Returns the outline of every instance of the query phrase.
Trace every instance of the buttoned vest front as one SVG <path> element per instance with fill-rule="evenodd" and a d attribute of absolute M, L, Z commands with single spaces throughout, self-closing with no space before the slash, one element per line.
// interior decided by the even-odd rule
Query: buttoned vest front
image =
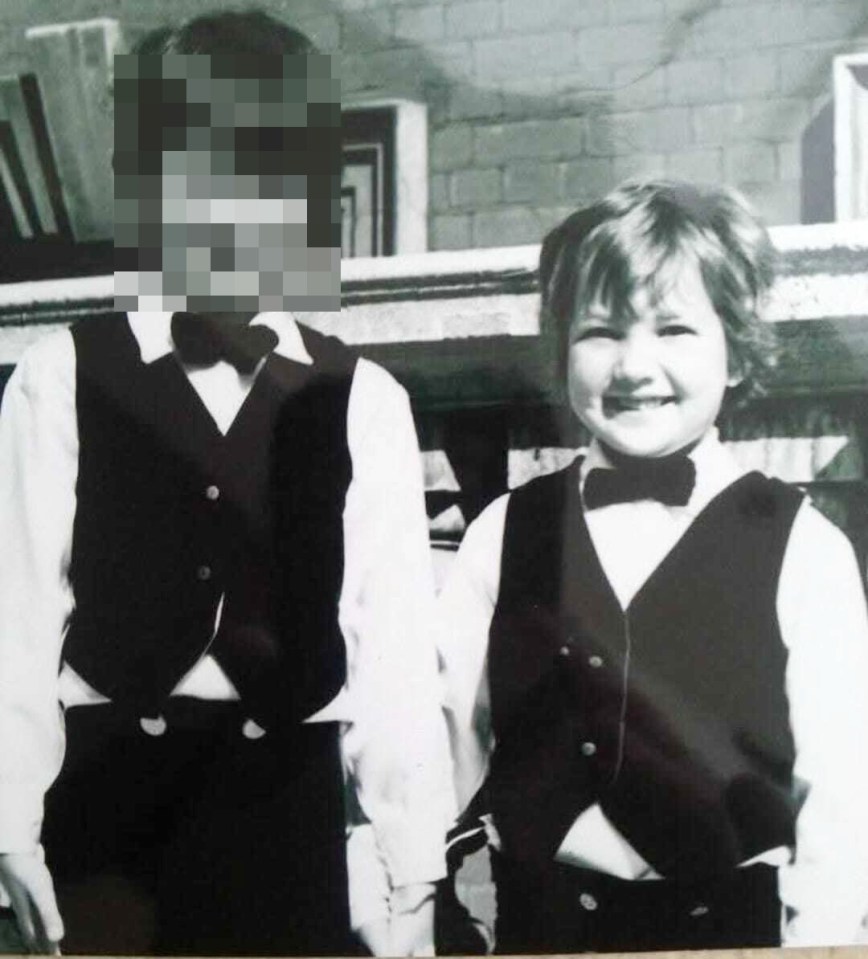
<path fill-rule="evenodd" d="M 787 657 L 776 618 L 777 584 L 790 529 L 802 498 L 800 493 L 757 473 L 746 474 L 707 505 L 623 612 L 601 567 L 588 532 L 579 495 L 578 462 L 566 470 L 534 481 L 513 493 L 507 511 L 499 596 L 490 631 L 489 666 L 492 718 L 496 747 L 482 797 L 493 813 L 506 855 L 528 861 L 551 860 L 577 816 L 596 802 L 616 828 L 661 876 L 695 878 L 721 873 L 770 848 L 794 844 L 793 745 L 784 680 Z"/>
<path fill-rule="evenodd" d="M 313 365 L 298 363 L 277 354 L 270 355 L 226 436 L 221 434 L 172 353 L 145 365 L 132 331 L 122 314 L 80 322 L 72 331 L 76 354 L 76 398 L 80 451 L 70 576 L 76 602 L 64 645 L 64 660 L 101 694 L 137 709 L 156 711 L 184 675 L 206 652 L 213 655 L 249 706 L 251 715 L 266 724 L 297 721 L 333 699 L 346 677 L 345 647 L 338 623 L 338 602 L 343 573 L 343 506 L 352 471 L 345 426 L 355 358 L 340 342 L 300 328 Z"/>

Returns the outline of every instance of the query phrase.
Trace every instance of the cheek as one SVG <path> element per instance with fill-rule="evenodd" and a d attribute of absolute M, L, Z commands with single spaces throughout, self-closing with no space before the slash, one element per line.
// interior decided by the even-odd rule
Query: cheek
<path fill-rule="evenodd" d="M 701 352 L 691 357 L 685 357 L 685 362 L 681 364 L 678 376 L 684 395 L 693 397 L 705 406 L 714 407 L 715 411 L 720 407 L 727 385 L 732 385 L 729 362 L 725 343 L 707 343 Z"/>
<path fill-rule="evenodd" d="M 727 342 L 721 328 L 701 329 L 697 335 L 692 336 L 665 338 L 661 341 L 665 349 L 662 364 L 672 377 L 690 384 L 692 389 L 701 384 L 712 387 L 719 383 L 726 385 L 730 377 L 731 360 Z"/>
<path fill-rule="evenodd" d="M 611 364 L 602 351 L 580 346 L 573 346 L 568 356 L 567 369 L 567 386 L 569 398 L 574 409 L 593 404 L 604 391 L 609 381 Z"/>

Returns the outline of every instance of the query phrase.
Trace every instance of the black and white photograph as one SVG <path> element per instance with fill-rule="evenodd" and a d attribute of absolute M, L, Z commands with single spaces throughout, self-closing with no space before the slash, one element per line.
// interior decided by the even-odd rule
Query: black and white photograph
<path fill-rule="evenodd" d="M 868 946 L 868 7 L 854 0 L 0 0 L 0 954 L 187 956 L 535 955 L 807 947 Z"/>

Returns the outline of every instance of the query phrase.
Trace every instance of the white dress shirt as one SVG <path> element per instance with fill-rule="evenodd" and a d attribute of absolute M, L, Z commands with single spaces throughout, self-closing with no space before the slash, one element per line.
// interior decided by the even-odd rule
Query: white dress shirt
<path fill-rule="evenodd" d="M 389 887 L 434 881 L 444 875 L 443 837 L 454 813 L 448 742 L 441 709 L 434 632 L 434 596 L 418 445 L 406 391 L 383 369 L 362 358 L 357 364 L 348 402 L 347 435 L 353 471 L 343 514 L 345 564 L 338 619 L 347 647 L 347 681 L 335 699 L 307 721 L 341 721 L 343 761 L 363 813 L 348 844 L 351 912 L 354 928 L 388 910 Z M 0 852 L 31 850 L 39 843 L 43 795 L 61 768 L 64 751 L 62 708 L 105 700 L 61 661 L 62 638 L 75 601 L 68 579 L 76 498 L 78 443 L 75 397 L 75 350 L 69 331 L 43 338 L 23 356 L 6 388 L 0 419 L 0 749 Z M 184 368 L 189 381 L 222 433 L 226 433 L 246 398 L 260 367 L 251 375 L 242 375 L 226 362 L 206 368 Z M 181 680 L 173 693 L 213 700 L 238 699 L 237 691 L 215 660 L 206 654 Z M 145 364 L 172 352 L 171 314 L 133 313 L 128 318 Z M 277 353 L 301 363 L 311 363 L 295 320 L 286 313 L 267 313 L 254 318 L 278 333 Z"/>
<path fill-rule="evenodd" d="M 807 502 L 799 508 L 788 543 L 777 590 L 777 617 L 788 655 L 785 680 L 796 752 L 794 778 L 808 793 L 796 821 L 796 849 L 772 849 L 753 859 L 778 866 L 779 887 L 787 918 L 783 928 L 784 945 L 841 945 L 855 941 L 868 906 L 868 828 L 865 809 L 868 782 L 864 745 L 868 738 L 868 621 L 861 578 L 850 543 L 844 535 Z M 494 501 L 470 526 L 441 595 L 441 651 L 460 805 L 464 806 L 484 780 L 495 744 L 490 720 L 486 665 L 489 628 L 498 597 L 503 534 L 510 493 Z M 623 610 L 709 501 L 744 473 L 712 430 L 691 454 L 697 470 L 696 486 L 686 507 L 669 506 L 650 500 L 609 505 L 585 513 L 589 533 L 602 566 Z M 653 879 L 659 877 L 595 805 L 577 817 L 556 855 L 559 860 L 628 879 Z M 593 442 L 580 470 L 580 488 L 592 467 L 612 468 L 600 447 Z M 490 838 L 497 844 L 496 827 L 490 827 Z"/>

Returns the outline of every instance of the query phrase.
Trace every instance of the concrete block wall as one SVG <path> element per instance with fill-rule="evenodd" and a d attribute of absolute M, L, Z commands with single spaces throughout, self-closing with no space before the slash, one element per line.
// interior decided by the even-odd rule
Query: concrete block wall
<path fill-rule="evenodd" d="M 661 174 L 737 184 L 755 200 L 771 224 L 832 220 L 832 59 L 838 54 L 868 49 L 868 6 L 861 0 L 404 0 L 259 0 L 259 4 L 308 31 L 324 49 L 338 56 L 346 102 L 391 97 L 414 98 L 428 103 L 430 126 L 430 249 L 496 246 L 538 241 L 544 231 L 573 209 L 630 175 Z M 29 68 L 24 29 L 33 24 L 102 16 L 116 16 L 132 33 L 212 7 L 199 0 L 41 0 L 5 0 L 0 9 L 0 53 L 6 74 Z"/>

